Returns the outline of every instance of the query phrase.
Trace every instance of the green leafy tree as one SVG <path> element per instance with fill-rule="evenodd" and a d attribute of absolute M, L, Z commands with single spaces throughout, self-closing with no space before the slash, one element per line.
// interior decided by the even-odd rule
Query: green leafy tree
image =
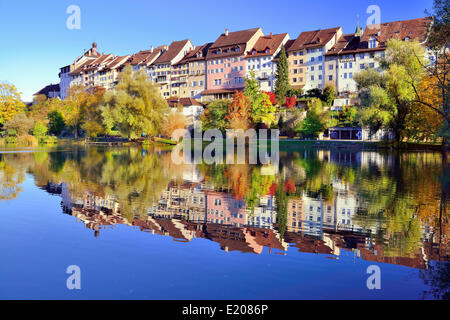
<path fill-rule="evenodd" d="M 88 136 L 93 137 L 97 137 L 97 136 L 105 133 L 105 128 L 103 122 L 101 107 L 103 101 L 105 90 L 103 87 L 95 87 L 90 90 L 90 95 L 88 96 L 87 105 L 84 112 L 85 112 L 83 122 L 81 128 L 85 131 Z"/>
<path fill-rule="evenodd" d="M 281 50 L 276 72 L 275 76 L 276 80 L 275 87 L 275 93 L 278 99 L 279 105 L 283 105 L 285 103 L 285 99 L 287 95 L 290 88 L 289 79 L 288 61 L 284 45 Z"/>
<path fill-rule="evenodd" d="M 204 111 L 200 118 L 203 126 L 203 130 L 216 129 L 223 131 L 228 128 L 228 122 L 226 118 L 228 110 L 232 102 L 231 100 L 217 100 L 210 102 Z"/>
<path fill-rule="evenodd" d="M 386 57 L 380 60 L 380 66 L 384 72 L 382 73 L 372 69 L 365 70 L 355 75 L 355 80 L 359 87 L 361 101 L 360 120 L 363 124 L 369 125 L 375 131 L 383 126 L 392 129 L 398 142 L 403 139 L 406 120 L 415 99 L 414 89 L 412 83 L 418 85 L 423 75 L 424 53 L 424 49 L 418 42 L 406 42 L 395 39 L 390 39 L 387 44 Z"/>
<path fill-rule="evenodd" d="M 275 116 L 276 108 L 270 100 L 270 96 L 262 91 L 253 71 L 251 71 L 249 77 L 245 81 L 245 94 L 249 101 L 251 106 L 250 116 L 254 124 L 258 124 L 263 123 L 270 127 L 275 121 Z"/>
<path fill-rule="evenodd" d="M 325 113 L 322 104 L 321 100 L 317 98 L 312 98 L 308 103 L 308 111 L 305 119 L 300 123 L 298 127 L 298 131 L 305 137 L 312 138 L 317 138 L 321 132 L 325 130 L 327 126 L 327 121 Z"/>
<path fill-rule="evenodd" d="M 54 111 L 49 112 L 47 116 L 47 117 L 49 121 L 49 133 L 58 136 L 60 135 L 65 126 L 64 118 L 63 117 L 61 112 L 57 110 L 52 110 Z"/>
<path fill-rule="evenodd" d="M 32 128 L 32 134 L 36 137 L 42 137 L 46 135 L 48 131 L 48 127 L 42 122 L 37 120 Z"/>
<path fill-rule="evenodd" d="M 328 106 L 332 106 L 335 98 L 336 93 L 335 88 L 333 85 L 327 85 L 324 89 L 322 94 L 323 100 L 323 101 L 327 103 Z"/>
<path fill-rule="evenodd" d="M 150 136 L 158 135 L 161 131 L 161 127 L 164 119 L 170 110 L 166 101 L 161 95 L 156 85 L 154 85 L 144 72 L 134 72 L 130 66 L 127 66 L 121 74 L 117 85 L 114 90 L 106 93 L 103 106 L 101 107 L 104 124 L 108 129 L 117 128 L 121 133 L 129 138 L 134 137 L 138 137 L 144 134 Z"/>

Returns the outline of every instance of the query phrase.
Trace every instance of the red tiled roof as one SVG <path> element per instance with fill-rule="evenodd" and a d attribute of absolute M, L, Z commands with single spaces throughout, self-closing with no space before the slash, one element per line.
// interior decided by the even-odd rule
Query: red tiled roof
<path fill-rule="evenodd" d="M 281 34 L 265 36 L 260 37 L 253 48 L 251 48 L 248 52 L 248 57 L 271 55 L 272 55 L 279 49 L 287 35 L 287 33 L 282 33 L 284 34 Z M 267 49 L 270 49 L 269 53 L 266 52 Z"/>
<path fill-rule="evenodd" d="M 253 28 L 255 29 L 241 30 L 243 31 L 229 32 L 227 36 L 225 33 L 220 35 L 218 39 L 212 44 L 208 51 L 207 58 L 208 60 L 214 58 L 228 56 L 241 55 L 245 54 L 247 43 L 261 28 Z M 234 50 L 237 46 L 241 47 L 239 51 Z M 223 53 L 217 54 L 219 48 Z"/>
<path fill-rule="evenodd" d="M 115 58 L 107 64 L 105 68 L 110 70 L 118 67 L 128 59 L 129 59 L 130 56 L 128 55 L 126 56 L 120 56 Z"/>
<path fill-rule="evenodd" d="M 131 56 L 128 62 L 129 64 L 133 65 L 148 64 L 153 62 L 153 61 L 160 53 L 163 50 L 164 46 L 160 46 L 155 49 L 151 50 L 144 50 L 137 53 Z"/>
<path fill-rule="evenodd" d="M 320 47 L 325 45 L 333 38 L 340 28 L 339 26 L 334 28 L 303 32 L 299 36 L 292 44 L 288 50 L 289 51 L 301 50 L 307 48 Z"/>
<path fill-rule="evenodd" d="M 348 34 L 340 37 L 339 41 L 325 54 L 328 55 L 345 54 L 350 51 L 356 50 L 359 46 L 360 42 L 360 37 L 356 36 L 356 34 Z"/>
<path fill-rule="evenodd" d="M 219 37 L 213 44 L 210 49 L 212 49 L 229 46 L 239 44 L 244 44 L 248 42 L 260 28 L 253 28 L 255 29 L 251 29 L 233 32 L 229 32 L 228 35 L 222 34 Z"/>
<path fill-rule="evenodd" d="M 295 41 L 295 39 L 291 39 L 289 40 L 288 40 L 284 46 L 285 48 L 286 53 Z M 273 62 L 278 62 L 280 57 L 281 52 L 281 50 L 273 60 Z"/>
<path fill-rule="evenodd" d="M 155 61 L 154 64 L 168 63 L 172 61 L 180 52 L 184 47 L 190 40 L 186 39 L 186 40 L 172 42 L 167 51 L 163 52 Z"/>
<path fill-rule="evenodd" d="M 208 43 L 201 46 L 197 46 L 194 50 L 190 51 L 178 64 L 188 63 L 189 62 L 205 60 L 209 48 L 211 47 L 212 43 Z"/>
<path fill-rule="evenodd" d="M 94 60 L 87 60 L 70 73 L 70 75 L 74 75 L 79 74 L 84 71 L 87 66 Z"/>
<path fill-rule="evenodd" d="M 427 36 L 428 30 L 432 22 L 432 17 L 425 17 L 416 19 L 384 23 L 380 24 L 380 29 L 376 28 L 378 25 L 371 25 L 367 26 L 361 39 L 360 45 L 358 49 L 368 49 L 368 43 L 371 37 L 374 37 L 379 43 L 376 49 L 385 49 L 388 40 L 393 39 L 405 40 L 407 37 L 411 40 L 417 40 L 421 42 L 425 41 Z"/>
<path fill-rule="evenodd" d="M 334 47 L 329 50 L 325 55 L 347 54 L 363 52 L 367 52 L 385 50 L 388 40 L 393 39 L 405 40 L 408 36 L 410 40 L 417 40 L 421 42 L 425 41 L 429 27 L 432 21 L 432 17 L 386 23 L 380 24 L 380 29 L 377 29 L 375 25 L 368 25 L 361 38 L 353 34 L 345 35 L 340 38 Z M 376 48 L 369 48 L 369 40 L 373 37 L 379 42 Z"/>

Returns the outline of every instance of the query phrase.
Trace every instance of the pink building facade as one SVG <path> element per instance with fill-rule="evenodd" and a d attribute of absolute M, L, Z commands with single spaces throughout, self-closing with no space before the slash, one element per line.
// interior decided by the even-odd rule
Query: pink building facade
<path fill-rule="evenodd" d="M 241 227 L 246 224 L 246 206 L 244 200 L 236 200 L 233 194 L 226 193 L 222 192 L 208 191 L 207 194 L 207 205 L 206 209 L 207 213 L 207 222 L 221 224 L 231 225 Z"/>

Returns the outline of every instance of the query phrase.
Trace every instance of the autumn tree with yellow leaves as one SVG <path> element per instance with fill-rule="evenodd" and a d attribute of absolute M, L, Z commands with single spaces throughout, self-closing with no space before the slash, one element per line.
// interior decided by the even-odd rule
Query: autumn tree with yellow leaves
<path fill-rule="evenodd" d="M 8 121 L 14 118 L 15 115 L 24 111 L 25 107 L 24 103 L 20 100 L 20 93 L 14 85 L 0 82 L 0 126 L 4 124 Z"/>

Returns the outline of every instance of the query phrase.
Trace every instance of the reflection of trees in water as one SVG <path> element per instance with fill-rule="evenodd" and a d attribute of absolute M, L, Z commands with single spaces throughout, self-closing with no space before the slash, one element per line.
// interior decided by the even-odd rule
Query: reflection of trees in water
<path fill-rule="evenodd" d="M 278 194 L 279 225 L 283 226 L 283 209 L 290 196 L 300 196 L 305 193 L 329 203 L 335 200 L 339 192 L 336 183 L 348 186 L 345 194 L 359 198 L 359 212 L 353 219 L 354 223 L 366 228 L 373 227 L 381 231 L 377 236 L 386 243 L 386 254 L 409 254 L 420 248 L 423 227 L 428 228 L 431 240 L 445 244 L 448 240 L 448 213 L 446 209 L 449 180 L 447 167 L 437 153 L 414 153 L 376 154 L 383 160 L 379 163 L 339 163 L 330 151 L 309 149 L 301 151 L 281 154 L 280 174 L 262 174 L 260 165 L 200 165 L 199 168 L 203 173 L 207 182 L 219 189 L 232 191 L 237 199 L 245 199 L 248 210 L 258 206 L 261 196 Z M 150 207 L 157 203 L 161 194 L 172 180 L 180 181 L 186 166 L 177 166 L 172 163 L 169 152 L 149 150 L 145 152 L 138 148 L 109 149 L 87 148 L 75 148 L 68 151 L 7 154 L 0 155 L 0 200 L 13 199 L 18 196 L 26 171 L 34 174 L 37 186 L 44 186 L 50 183 L 66 183 L 72 196 L 81 197 L 87 192 L 113 196 L 120 205 L 121 214 L 130 219 L 138 215 L 146 215 Z"/>
<path fill-rule="evenodd" d="M 112 196 L 119 203 L 120 211 L 123 216 L 132 220 L 137 215 L 147 215 L 148 211 L 158 200 L 162 192 L 171 180 L 180 180 L 183 171 L 181 167 L 173 165 L 169 158 L 171 154 L 165 153 L 143 153 L 141 149 L 136 148 L 122 149 L 108 149 L 104 150 L 95 148 L 84 149 L 80 148 L 65 152 L 50 152 L 47 157 L 38 154 L 33 158 L 32 154 L 22 154 L 15 157 L 11 156 L 6 159 L 6 163 L 0 169 L 0 175 L 11 184 L 13 175 L 12 170 L 16 168 L 17 158 L 20 158 L 22 163 L 26 164 L 27 170 L 34 174 L 37 185 L 44 186 L 51 182 L 57 184 L 66 183 L 71 196 L 82 198 L 87 192 Z M 24 170 L 19 171 L 23 174 Z"/>
<path fill-rule="evenodd" d="M 406 254 L 411 254 L 421 247 L 422 226 L 428 226 L 439 232 L 448 229 L 440 224 L 444 221 L 448 227 L 448 211 L 441 208 L 447 202 L 441 197 L 441 193 L 448 194 L 448 188 L 438 179 L 448 176 L 448 171 L 442 169 L 442 161 L 438 153 L 400 153 L 384 155 L 384 165 L 378 165 L 370 162 L 365 165 L 343 165 L 328 160 L 333 159 L 333 150 L 328 154 L 324 154 L 319 151 L 308 150 L 284 155 L 281 160 L 285 177 L 294 178 L 296 185 L 296 193 L 299 197 L 303 192 L 328 202 L 332 202 L 339 192 L 334 185 L 336 181 L 349 187 L 346 193 L 359 198 L 359 211 L 357 216 L 353 218 L 353 222 L 367 229 L 374 228 L 379 229 L 378 239 L 384 242 L 387 255 Z M 438 218 L 443 211 L 446 219 Z M 444 232 L 443 236 L 448 237 Z"/>
<path fill-rule="evenodd" d="M 7 163 L 2 159 L 0 154 L 0 202 L 4 200 L 12 200 L 18 197 L 19 194 L 22 190 L 21 184 L 24 180 L 24 171 L 13 166 Z"/>

